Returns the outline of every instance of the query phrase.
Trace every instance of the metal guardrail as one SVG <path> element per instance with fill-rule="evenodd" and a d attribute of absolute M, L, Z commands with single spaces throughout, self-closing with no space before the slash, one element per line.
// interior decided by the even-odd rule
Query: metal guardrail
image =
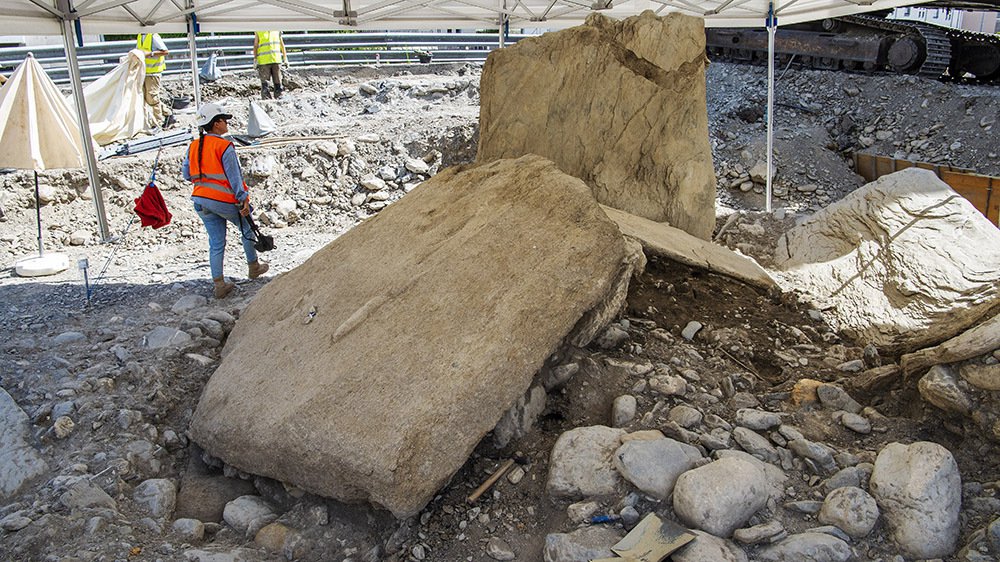
<path fill-rule="evenodd" d="M 483 62 L 492 50 L 498 47 L 497 34 L 461 33 L 373 32 L 349 32 L 345 33 L 291 33 L 283 35 L 291 66 L 307 66 L 376 63 L 392 64 L 421 62 L 421 53 L 430 53 L 433 62 Z M 242 35 L 200 36 L 196 38 L 198 66 L 203 65 L 212 53 L 218 53 L 217 63 L 223 71 L 253 68 L 253 34 Z M 0 48 L 0 72 L 8 76 L 30 52 L 57 84 L 70 83 L 64 48 L 60 45 Z M 102 42 L 78 47 L 77 52 L 82 80 L 86 82 L 99 78 L 119 64 L 120 57 L 135 46 L 135 40 Z M 172 38 L 163 40 L 170 52 L 167 58 L 166 75 L 190 73 L 190 58 L 187 38 Z M 504 40 L 510 45 L 527 36 L 511 34 Z"/>

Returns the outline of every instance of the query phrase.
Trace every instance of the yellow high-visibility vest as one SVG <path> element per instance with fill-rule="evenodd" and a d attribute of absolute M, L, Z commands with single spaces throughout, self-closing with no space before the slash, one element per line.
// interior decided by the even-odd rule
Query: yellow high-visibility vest
<path fill-rule="evenodd" d="M 145 61 L 147 75 L 162 73 L 166 69 L 165 56 L 147 57 Z M 152 40 L 153 34 L 138 34 L 136 48 L 142 50 L 146 53 L 153 53 Z"/>
<path fill-rule="evenodd" d="M 256 32 L 257 44 L 258 42 L 256 61 L 258 65 L 270 64 L 283 62 L 281 47 L 280 31 L 264 31 L 262 32 Z"/>

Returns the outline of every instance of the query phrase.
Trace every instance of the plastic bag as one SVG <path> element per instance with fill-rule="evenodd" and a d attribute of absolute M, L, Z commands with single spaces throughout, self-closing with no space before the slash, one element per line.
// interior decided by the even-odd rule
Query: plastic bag
<path fill-rule="evenodd" d="M 222 78 L 222 71 L 218 68 L 217 61 L 217 57 L 218 53 L 212 53 L 209 58 L 199 71 L 199 78 L 208 82 L 213 82 Z"/>

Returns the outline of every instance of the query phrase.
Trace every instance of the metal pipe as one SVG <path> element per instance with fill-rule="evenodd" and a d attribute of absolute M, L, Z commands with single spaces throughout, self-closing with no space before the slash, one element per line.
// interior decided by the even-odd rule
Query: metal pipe
<path fill-rule="evenodd" d="M 498 47 L 502 49 L 505 45 L 504 23 L 506 19 L 506 15 L 504 12 L 506 8 L 506 0 L 498 0 L 499 4 L 498 37 Z"/>
<path fill-rule="evenodd" d="M 774 4 L 770 2 L 767 19 L 768 41 L 768 84 L 767 107 L 767 127 L 766 186 L 765 194 L 766 198 L 766 212 L 772 212 L 772 163 L 773 141 L 773 119 L 774 97 L 774 46 L 777 21 L 774 15 Z"/>
<path fill-rule="evenodd" d="M 196 42 L 197 24 L 197 16 L 192 12 L 188 17 L 188 40 L 190 61 L 194 92 L 193 97 L 196 111 L 201 107 L 200 84 L 200 80 L 197 59 L 197 46 Z M 193 7 L 193 2 L 189 2 L 189 7 Z"/>
<path fill-rule="evenodd" d="M 88 114 L 86 106 L 73 37 L 74 33 L 71 21 L 64 17 L 61 21 L 64 46 L 67 58 L 81 136 L 82 147 L 85 152 L 87 163 L 87 171 L 94 202 L 98 225 L 98 232 L 103 242 L 111 238 L 105 211 L 103 196 L 100 186 L 94 144 L 90 130 Z M 70 14 L 72 10 L 69 0 L 59 0 L 58 5 L 64 14 Z"/>
<path fill-rule="evenodd" d="M 39 252 L 39 256 L 43 256 L 44 252 L 40 209 L 41 205 L 40 200 L 40 190 L 37 170 L 34 170 L 34 178 L 36 201 L 36 219 L 38 232 L 37 237 Z"/>

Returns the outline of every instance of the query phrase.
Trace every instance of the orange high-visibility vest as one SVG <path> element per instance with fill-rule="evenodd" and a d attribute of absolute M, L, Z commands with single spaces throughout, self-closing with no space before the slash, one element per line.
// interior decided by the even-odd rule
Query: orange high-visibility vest
<path fill-rule="evenodd" d="M 222 155 L 233 143 L 215 135 L 203 135 L 202 140 L 196 139 L 189 145 L 189 171 L 194 187 L 192 196 L 201 197 L 234 204 L 238 203 L 231 185 L 226 175 L 222 162 Z M 200 168 L 198 162 L 198 149 L 200 141 L 205 143 Z"/>

